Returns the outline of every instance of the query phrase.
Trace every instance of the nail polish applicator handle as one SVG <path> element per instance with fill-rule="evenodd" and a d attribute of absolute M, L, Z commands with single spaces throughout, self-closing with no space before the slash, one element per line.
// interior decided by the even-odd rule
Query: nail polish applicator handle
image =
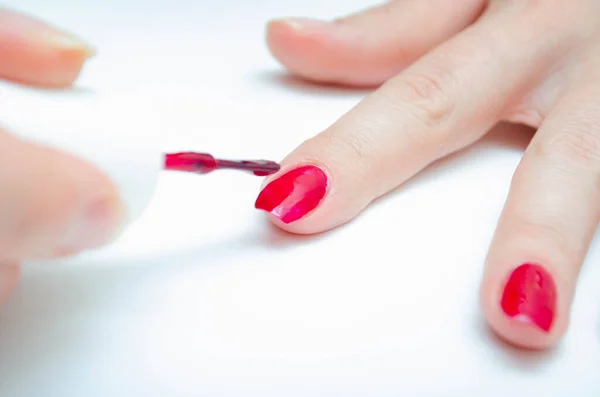
<path fill-rule="evenodd" d="M 281 168 L 278 163 L 266 160 L 233 160 L 216 158 L 210 154 L 194 152 L 164 153 L 163 138 L 169 122 L 158 117 L 161 113 L 157 103 L 151 101 L 147 96 L 117 93 L 109 95 L 77 90 L 58 91 L 38 90 L 7 83 L 0 83 L 0 128 L 26 141 L 47 146 L 72 155 L 95 166 L 113 182 L 127 211 L 125 227 L 138 219 L 143 213 L 152 199 L 159 173 L 163 170 L 199 174 L 207 174 L 219 170 L 238 170 L 260 176 L 271 175 Z"/>

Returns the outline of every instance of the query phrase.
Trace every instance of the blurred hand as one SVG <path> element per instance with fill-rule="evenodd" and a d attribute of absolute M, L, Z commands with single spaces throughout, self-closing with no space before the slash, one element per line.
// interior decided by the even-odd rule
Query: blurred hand
<path fill-rule="evenodd" d="M 16 285 L 20 260 L 59 257 L 100 246 L 109 241 L 120 225 L 121 209 L 116 190 L 110 181 L 92 166 L 73 157 L 48 148 L 21 141 L 2 128 L 2 120 L 0 120 L 0 215 L 0 303 Z M 44 88 L 58 88 L 70 86 L 78 76 L 86 60 L 94 53 L 93 49 L 73 36 L 28 17 L 0 8 L 0 78 L 18 83 Z M 35 117 L 35 109 L 31 109 L 32 117 Z"/>
<path fill-rule="evenodd" d="M 273 223 L 292 233 L 319 233 L 349 221 L 377 198 L 402 184 L 429 164 L 477 141 L 499 121 L 517 122 L 538 129 L 515 174 L 511 190 L 489 252 L 481 288 L 481 306 L 490 325 L 508 341 L 524 347 L 544 348 L 555 344 L 566 331 L 578 274 L 600 217 L 600 0 L 398 0 L 331 22 L 300 18 L 273 20 L 268 26 L 268 41 L 272 54 L 293 73 L 309 80 L 355 86 L 381 86 L 325 131 L 305 142 L 282 161 L 282 171 L 266 180 L 255 207 L 268 212 Z"/>

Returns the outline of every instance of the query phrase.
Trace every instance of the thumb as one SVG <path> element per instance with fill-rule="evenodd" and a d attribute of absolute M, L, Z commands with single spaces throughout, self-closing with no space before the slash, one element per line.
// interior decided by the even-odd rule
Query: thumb
<path fill-rule="evenodd" d="M 109 243 L 120 233 L 126 213 L 116 188 L 112 181 L 97 168 L 69 154 L 22 140 L 5 131 L 0 130 L 0 232 L 0 254 L 2 258 L 24 260 L 54 258 L 100 247 Z"/>
<path fill-rule="evenodd" d="M 0 304 L 5 301 L 10 294 L 14 289 L 16 285 L 20 270 L 19 264 L 12 262 L 0 264 Z"/>

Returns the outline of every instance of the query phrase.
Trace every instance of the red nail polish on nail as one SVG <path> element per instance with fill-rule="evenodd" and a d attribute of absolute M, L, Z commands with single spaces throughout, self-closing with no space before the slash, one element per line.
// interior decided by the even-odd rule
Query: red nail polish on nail
<path fill-rule="evenodd" d="M 291 170 L 269 183 L 260 193 L 255 203 L 255 208 L 269 212 L 278 218 L 284 223 L 288 224 L 303 217 L 317 207 L 324 197 L 326 193 L 328 183 L 328 179 L 325 173 L 319 168 L 311 165 L 307 165 Z"/>
<path fill-rule="evenodd" d="M 550 331 L 553 321 L 556 304 L 556 287 L 551 275 L 541 266 L 533 264 L 523 264 L 515 269 L 510 276 L 504 289 L 501 301 L 501 306 L 506 315 L 512 318 L 526 321 L 533 324 L 546 332 Z"/>

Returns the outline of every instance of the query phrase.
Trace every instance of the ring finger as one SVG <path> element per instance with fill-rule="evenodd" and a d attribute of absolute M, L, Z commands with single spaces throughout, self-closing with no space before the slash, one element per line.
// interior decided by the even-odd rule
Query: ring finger
<path fill-rule="evenodd" d="M 515 344 L 531 348 L 545 348 L 557 342 L 567 328 L 569 313 L 579 271 L 600 218 L 600 105 L 600 84 L 591 87 L 587 80 L 580 88 L 573 91 L 559 103 L 556 109 L 546 120 L 536 134 L 515 174 L 509 195 L 489 253 L 480 294 L 483 309 L 490 324 L 502 337 Z"/>
<path fill-rule="evenodd" d="M 16 285 L 19 274 L 19 264 L 12 262 L 8 263 L 0 263 L 0 304 L 2 304 L 14 289 Z"/>

